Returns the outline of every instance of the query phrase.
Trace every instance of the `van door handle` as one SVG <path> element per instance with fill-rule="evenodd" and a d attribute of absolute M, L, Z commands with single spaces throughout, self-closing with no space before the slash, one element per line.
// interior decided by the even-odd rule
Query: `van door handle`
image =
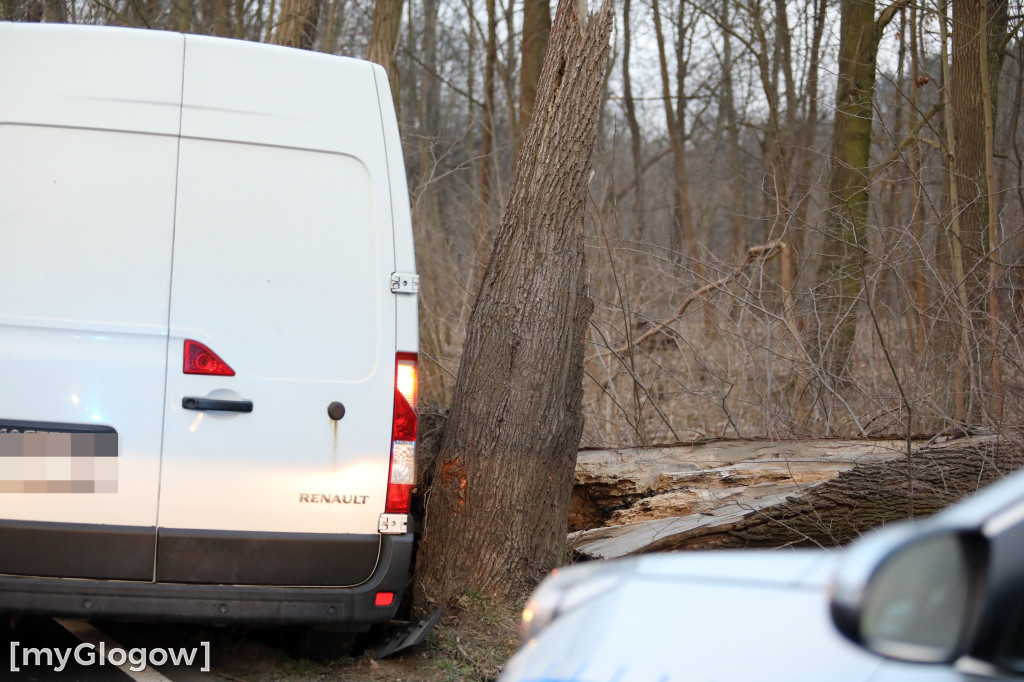
<path fill-rule="evenodd" d="M 253 402 L 244 400 L 231 400 L 215 399 L 199 397 L 184 397 L 182 400 L 182 408 L 191 410 L 236 412 L 245 413 L 251 413 L 253 409 Z"/>

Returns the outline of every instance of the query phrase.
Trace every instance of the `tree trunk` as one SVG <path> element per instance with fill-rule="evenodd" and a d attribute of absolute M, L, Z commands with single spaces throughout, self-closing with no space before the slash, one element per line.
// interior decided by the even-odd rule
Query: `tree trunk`
<path fill-rule="evenodd" d="M 796 214 L 793 236 L 790 241 L 794 271 L 793 278 L 794 282 L 798 279 L 801 256 L 805 249 L 804 234 L 811 202 L 810 195 L 812 166 L 817 155 L 813 152 L 818 123 L 818 90 L 822 40 L 827 9 L 827 0 L 816 0 L 810 54 L 806 77 L 805 96 L 807 104 L 806 116 L 802 132 L 802 142 L 800 152 L 801 160 L 795 186 Z"/>
<path fill-rule="evenodd" d="M 983 264 L 988 250 L 987 227 L 988 204 L 984 195 L 985 179 L 984 107 L 982 102 L 980 62 L 978 44 L 981 33 L 982 4 L 989 0 L 958 0 L 953 3 L 953 19 L 951 69 L 951 95 L 957 193 L 953 208 L 959 217 L 959 236 L 966 294 L 965 320 L 968 324 L 970 345 L 967 349 L 967 362 L 965 387 L 968 391 L 966 420 L 970 423 L 979 422 L 982 406 L 980 372 L 981 347 L 979 343 L 986 327 L 985 312 L 986 269 Z"/>
<path fill-rule="evenodd" d="M 773 241 L 782 237 L 789 215 L 788 160 L 784 151 L 784 138 L 788 136 L 780 114 L 781 108 L 778 86 L 778 69 L 781 47 L 778 42 L 770 43 L 761 15 L 756 12 L 751 12 L 751 28 L 753 35 L 752 51 L 757 62 L 759 78 L 767 109 L 768 125 L 762 141 L 762 197 L 765 228 L 761 237 L 761 241 Z M 791 308 L 792 271 L 791 252 L 788 248 L 783 255 L 781 265 L 781 283 L 787 308 Z"/>
<path fill-rule="evenodd" d="M 732 50 L 732 24 L 730 10 L 731 0 L 722 0 L 719 21 L 722 33 L 722 73 L 719 97 L 719 106 L 720 128 L 724 128 L 728 147 L 728 160 L 727 167 L 731 175 L 732 198 L 736 203 L 729 212 L 731 253 L 734 261 L 743 257 L 748 247 L 747 211 L 745 205 L 746 189 L 741 169 L 740 130 L 735 104 L 734 86 L 734 60 Z"/>
<path fill-rule="evenodd" d="M 632 89 L 632 83 L 630 66 L 631 46 L 631 0 L 624 0 L 623 15 L 623 56 L 622 61 L 624 100 L 627 122 L 631 137 L 631 147 L 635 189 L 633 238 L 638 241 L 642 241 L 645 235 L 643 210 L 645 193 L 643 180 L 642 137 L 636 114 L 635 104 Z"/>
<path fill-rule="evenodd" d="M 316 37 L 320 5 L 319 0 L 282 0 L 280 16 L 277 27 L 272 40 L 274 44 L 309 50 L 313 47 Z"/>
<path fill-rule="evenodd" d="M 976 423 L 980 420 L 984 404 L 983 358 L 994 352 L 982 342 L 990 325 L 988 309 L 989 269 L 986 264 L 990 244 L 989 225 L 990 198 L 994 204 L 995 195 L 990 195 L 986 173 L 987 166 L 986 131 L 991 131 L 994 106 L 986 107 L 985 94 L 989 95 L 989 106 L 997 101 L 1000 46 L 1005 35 L 1006 19 L 1005 3 L 1000 0 L 959 0 L 953 4 L 951 96 L 957 194 L 953 208 L 959 218 L 959 232 L 967 307 L 964 318 L 970 326 L 967 373 L 970 378 L 964 385 L 970 391 L 966 401 L 968 422 Z"/>
<path fill-rule="evenodd" d="M 988 266 L 987 298 L 989 322 L 989 339 L 991 347 L 988 371 L 991 383 L 990 389 L 991 399 L 990 412 L 993 419 L 997 421 L 1002 420 L 1004 394 L 1002 382 L 1000 335 L 1000 303 L 997 285 L 999 274 L 999 246 L 1001 241 L 999 233 L 997 191 L 995 176 L 994 149 L 994 130 L 996 114 L 997 92 L 992 89 L 998 86 L 998 68 L 1000 61 L 998 57 L 994 60 L 989 48 L 990 40 L 987 30 L 981 30 L 979 41 L 980 80 L 982 92 L 984 128 L 985 188 L 988 200 L 987 213 L 987 229 L 988 243 L 991 250 Z M 988 6 L 983 3 L 980 26 L 984 28 L 988 26 Z M 995 39 L 999 40 L 999 26 L 1000 18 L 996 17 L 993 25 L 997 28 Z M 997 72 L 996 77 L 991 79 L 993 66 Z"/>
<path fill-rule="evenodd" d="M 367 52 L 367 60 L 377 63 L 384 67 L 387 72 L 393 99 L 397 110 L 399 106 L 399 77 L 396 58 L 396 54 L 404 0 L 377 0 L 374 9 L 372 30 Z"/>
<path fill-rule="evenodd" d="M 46 0 L 44 7 L 44 20 L 48 23 L 67 23 L 67 9 L 64 0 Z"/>
<path fill-rule="evenodd" d="M 780 59 L 780 64 L 783 74 L 783 87 L 786 99 L 785 120 L 783 132 L 783 152 L 789 166 L 788 159 L 791 155 L 791 151 L 787 148 L 791 145 L 791 138 L 796 129 L 796 114 L 797 110 L 796 91 L 793 70 L 792 45 L 792 36 L 789 24 L 787 9 L 788 4 L 786 0 L 775 0 L 776 8 L 775 18 L 776 26 L 776 40 L 778 44 Z"/>
<path fill-rule="evenodd" d="M 484 90 L 484 107 L 481 131 L 480 162 L 478 180 L 478 191 L 480 214 L 479 220 L 477 253 L 484 254 L 490 252 L 491 228 L 491 217 L 490 208 L 492 196 L 492 175 L 494 166 L 495 108 L 495 71 L 497 67 L 497 41 L 496 36 L 497 20 L 495 0 L 486 0 L 487 23 L 486 52 L 483 82 Z"/>
<path fill-rule="evenodd" d="M 579 454 L 571 508 L 569 545 L 586 558 L 611 558 L 657 550 L 843 544 L 875 526 L 908 518 L 912 498 L 915 517 L 933 513 L 1024 465 L 1024 453 L 1019 444 L 994 434 L 934 443 L 922 439 L 911 443 L 913 468 L 908 472 L 906 440 L 719 441 L 654 448 L 585 451 Z"/>
<path fill-rule="evenodd" d="M 440 80 L 438 76 L 437 52 L 439 0 L 422 0 L 423 16 L 422 40 L 420 54 L 423 65 L 420 87 L 421 91 L 420 102 L 421 110 L 420 114 L 421 128 L 420 134 L 430 142 L 430 150 L 432 156 L 434 140 L 441 134 L 440 90 Z"/>
<path fill-rule="evenodd" d="M 943 298 L 943 321 L 938 341 L 941 356 L 948 358 L 956 353 L 956 361 L 952 363 L 952 382 L 955 423 L 967 423 L 968 397 L 965 388 L 965 375 L 969 362 L 967 349 L 970 345 L 968 310 L 968 298 L 964 274 L 959 212 L 955 210 L 958 194 L 958 182 L 956 144 L 954 129 L 952 97 L 952 76 L 948 50 L 949 40 L 948 0 L 939 0 L 940 45 L 943 80 L 944 126 L 943 172 L 947 189 L 946 215 L 943 221 L 944 231 L 936 241 L 936 257 L 939 273 L 946 285 L 957 293 Z"/>
<path fill-rule="evenodd" d="M 888 7 L 876 22 L 874 0 L 842 0 L 838 81 L 828 185 L 829 194 L 824 229 L 823 256 L 818 275 L 817 307 L 823 324 L 815 330 L 811 343 L 813 356 L 832 380 L 847 377 L 858 316 L 858 303 L 862 290 L 865 262 L 867 257 L 866 232 L 869 200 L 867 183 L 870 170 L 871 133 L 872 129 L 876 54 L 883 29 L 907 0 L 899 0 Z"/>
<path fill-rule="evenodd" d="M 508 128 L 511 140 L 510 146 L 515 148 L 516 140 L 520 139 L 523 130 L 518 115 L 518 100 L 515 89 L 514 66 L 516 54 L 516 41 L 511 39 L 504 40 L 505 52 L 500 71 L 505 92 L 505 102 L 508 110 L 509 124 Z M 506 36 L 513 36 L 515 32 L 515 0 L 508 0 L 507 4 L 502 5 Z"/>
<path fill-rule="evenodd" d="M 693 237 L 692 214 L 688 189 L 688 178 L 685 149 L 685 111 L 674 108 L 672 98 L 660 8 L 658 0 L 652 0 L 652 8 L 658 53 L 662 88 L 662 95 L 675 172 L 675 210 L 672 217 L 670 240 L 670 248 L 679 258 L 684 249 L 694 250 Z M 679 84 L 676 95 L 679 101 L 686 101 L 682 88 L 684 75 L 676 73 Z M 678 35 L 677 56 L 682 48 L 683 35 Z"/>
<path fill-rule="evenodd" d="M 573 0 L 560 0 L 540 81 L 536 111 L 517 162 L 510 197 L 469 323 L 454 397 L 428 497 L 414 590 L 417 609 L 444 603 L 471 589 L 502 600 L 517 598 L 564 558 L 564 539 L 577 449 L 582 431 L 582 392 L 584 336 L 591 310 L 584 263 L 582 223 L 594 147 L 600 89 L 608 54 L 612 15 L 612 0 L 604 0 L 598 14 L 586 21 Z"/>
<path fill-rule="evenodd" d="M 928 335 L 929 298 L 925 274 L 926 267 L 925 254 L 923 243 L 925 231 L 923 184 L 921 154 L 921 145 L 915 141 L 909 148 L 907 154 L 908 169 L 911 176 L 911 229 L 914 247 L 913 269 L 912 280 L 915 305 L 914 309 L 916 320 L 916 355 L 919 360 L 924 357 Z M 910 12 L 910 56 L 911 62 L 910 103 L 911 116 L 917 117 L 920 86 L 920 53 L 918 39 L 920 29 L 917 7 L 912 5 Z"/>
<path fill-rule="evenodd" d="M 437 155 L 437 141 L 441 134 L 440 81 L 437 75 L 437 30 L 439 6 L 439 0 L 422 0 L 422 27 L 418 53 L 420 64 L 417 104 L 418 132 L 416 143 L 419 161 L 416 182 L 418 189 L 416 199 L 413 203 L 413 221 L 420 229 L 435 230 L 441 226 L 441 208 L 443 185 L 437 181 L 438 162 Z"/>
<path fill-rule="evenodd" d="M 551 21 L 549 0 L 525 0 L 524 5 L 523 34 L 522 39 L 519 102 L 519 123 L 521 132 L 528 128 L 534 111 L 537 94 L 537 88 L 551 29 Z M 517 151 L 521 145 L 522 139 L 518 139 L 516 143 Z"/>

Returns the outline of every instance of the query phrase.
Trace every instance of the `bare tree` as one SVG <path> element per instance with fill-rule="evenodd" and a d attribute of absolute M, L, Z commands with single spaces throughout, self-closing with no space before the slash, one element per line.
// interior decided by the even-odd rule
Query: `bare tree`
<path fill-rule="evenodd" d="M 280 17 L 272 39 L 274 44 L 305 49 L 312 49 L 316 38 L 320 9 L 320 0 L 282 0 Z M 216 4 L 224 0 L 214 0 Z"/>
<path fill-rule="evenodd" d="M 492 187 L 495 116 L 495 73 L 497 66 L 497 20 L 495 0 L 486 0 L 487 26 L 487 33 L 485 41 L 484 92 L 483 119 L 481 129 L 480 164 L 478 178 L 478 195 L 481 214 L 479 231 L 480 237 L 479 241 L 485 248 L 489 245 L 490 231 L 490 214 L 488 210 L 492 196 Z"/>
<path fill-rule="evenodd" d="M 642 141 L 642 135 L 636 114 L 636 110 L 632 87 L 632 82 L 630 65 L 631 47 L 631 0 L 625 0 L 623 6 L 623 53 L 622 62 L 623 84 L 623 95 L 625 111 L 630 134 L 634 180 L 634 228 L 633 236 L 637 241 L 644 239 L 644 218 L 643 214 L 644 196 Z"/>
<path fill-rule="evenodd" d="M 399 77 L 396 59 L 396 54 L 404 0 L 375 0 L 372 30 L 367 50 L 367 59 L 383 66 L 388 74 L 393 99 L 397 107 L 400 101 L 398 94 L 399 84 Z"/>
<path fill-rule="evenodd" d="M 659 0 L 652 0 L 652 7 L 660 70 L 663 103 L 675 170 L 675 209 L 670 237 L 671 249 L 679 255 L 685 247 L 695 254 L 694 232 L 686 153 L 686 122 L 685 63 L 683 58 L 686 36 L 683 30 L 683 0 L 679 0 L 678 23 L 679 28 L 676 45 L 677 73 L 676 105 L 674 107 L 666 49 L 665 33 L 663 29 Z"/>
<path fill-rule="evenodd" d="M 721 80 L 719 92 L 719 128 L 726 134 L 728 149 L 728 167 L 732 175 L 731 184 L 734 200 L 740 204 L 730 209 L 730 220 L 731 254 L 734 260 L 741 258 L 748 248 L 747 225 L 743 210 L 742 199 L 744 195 L 743 180 L 740 157 L 740 128 L 735 103 L 734 63 L 732 39 L 733 28 L 730 9 L 732 0 L 722 0 L 718 20 L 722 35 Z"/>
<path fill-rule="evenodd" d="M 852 352 L 867 253 L 868 181 L 870 166 L 871 134 L 874 116 L 875 59 L 883 30 L 907 0 L 899 0 L 885 9 L 876 20 L 874 0 L 842 0 L 838 83 L 828 182 L 829 197 L 824 230 L 823 258 L 819 270 L 819 290 L 817 303 L 824 324 L 813 330 L 811 347 L 830 376 L 841 378 L 847 375 Z"/>
<path fill-rule="evenodd" d="M 549 0 L 524 0 L 519 101 L 519 118 L 521 131 L 527 129 L 533 114 L 537 95 L 537 87 L 551 29 L 551 21 Z"/>
<path fill-rule="evenodd" d="M 978 423 L 983 407 L 983 366 L 990 364 L 996 380 L 999 374 L 999 362 L 988 345 L 982 342 L 988 329 L 998 330 L 998 298 L 992 290 L 992 279 L 988 265 L 989 251 L 999 241 L 991 239 L 995 230 L 989 219 L 995 219 L 996 198 L 988 179 L 992 150 L 993 102 L 997 100 L 999 67 L 1007 23 L 1005 0 L 957 0 L 953 5 L 952 59 L 950 92 L 953 133 L 956 143 L 951 172 L 956 175 L 956 191 L 953 208 L 958 217 L 958 231 L 954 237 L 959 243 L 966 297 L 965 324 L 969 325 L 968 346 L 965 350 L 969 365 L 962 369 L 969 374 L 966 419 L 973 423 Z M 992 358 L 988 363 L 983 362 L 985 356 Z"/>
<path fill-rule="evenodd" d="M 585 331 L 591 310 L 584 264 L 582 221 L 594 147 L 600 90 L 608 55 L 612 15 L 611 0 L 605 0 L 595 17 L 581 16 L 576 0 L 560 0 L 540 81 L 536 111 L 516 165 L 511 194 L 472 313 L 450 413 L 427 502 L 423 539 L 418 557 L 417 604 L 443 603 L 470 589 L 505 599 L 520 594 L 562 559 L 575 458 L 583 425 L 581 407 Z"/>

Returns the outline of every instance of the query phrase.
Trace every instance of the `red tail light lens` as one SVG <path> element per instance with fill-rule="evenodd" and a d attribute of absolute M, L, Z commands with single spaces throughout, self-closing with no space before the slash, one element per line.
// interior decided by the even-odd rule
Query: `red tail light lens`
<path fill-rule="evenodd" d="M 235 376 L 234 370 L 215 353 L 203 344 L 187 338 L 184 343 L 184 352 L 183 373 L 192 374 L 226 376 Z"/>
<path fill-rule="evenodd" d="M 393 433 L 392 437 L 393 441 L 403 440 L 404 441 L 415 441 L 417 429 L 417 416 L 413 404 L 409 403 L 405 396 L 400 390 L 396 388 L 394 400 L 393 429 Z"/>
<path fill-rule="evenodd" d="M 416 405 L 418 386 L 417 353 L 397 353 L 396 359 L 395 388 L 393 418 L 392 447 L 385 513 L 409 513 L 412 490 L 415 483 L 415 445 L 417 426 Z"/>

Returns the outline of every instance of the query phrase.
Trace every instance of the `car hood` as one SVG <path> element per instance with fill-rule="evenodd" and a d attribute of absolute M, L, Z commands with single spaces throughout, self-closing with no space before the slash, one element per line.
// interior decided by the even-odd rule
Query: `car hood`
<path fill-rule="evenodd" d="M 506 667 L 501 682 L 856 682 L 883 680 L 890 667 L 901 681 L 919 679 L 919 671 L 900 664 L 887 663 L 847 642 L 834 627 L 829 616 L 827 584 L 838 560 L 838 553 L 823 550 L 727 551 L 651 555 L 607 564 L 593 575 L 611 586 L 561 613 L 522 648 Z"/>
<path fill-rule="evenodd" d="M 768 587 L 800 589 L 824 589 L 833 572 L 839 556 L 838 552 L 827 550 L 724 550 L 716 551 L 648 555 L 635 559 L 632 570 L 638 578 L 683 582 L 741 583 Z"/>

